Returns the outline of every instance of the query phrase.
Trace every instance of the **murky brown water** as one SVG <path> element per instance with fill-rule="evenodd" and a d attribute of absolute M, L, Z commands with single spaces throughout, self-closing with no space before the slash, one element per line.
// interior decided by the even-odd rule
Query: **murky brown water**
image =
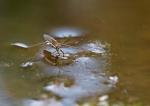
<path fill-rule="evenodd" d="M 0 57 L 0 70 L 1 74 L 0 83 L 0 102 L 3 106 L 7 106 L 15 104 L 16 102 L 21 104 L 23 99 L 29 99 L 38 97 L 43 92 L 42 90 L 45 85 L 45 81 L 38 80 L 40 76 L 44 76 L 43 72 L 42 72 L 35 67 L 32 67 L 26 70 L 19 67 L 22 62 L 29 59 L 34 56 L 38 49 L 39 48 L 35 48 L 31 50 L 24 50 L 20 49 L 12 48 L 9 44 L 13 42 L 23 42 L 28 44 L 32 44 L 37 43 L 42 41 L 42 36 L 43 32 L 52 32 L 54 28 L 67 27 L 75 27 L 84 30 L 87 36 L 86 38 L 91 39 L 91 41 L 99 40 L 100 41 L 109 43 L 111 45 L 110 49 L 111 57 L 109 60 L 109 65 L 107 65 L 107 69 L 111 75 L 116 75 L 119 77 L 119 81 L 115 90 L 109 94 L 108 102 L 113 104 L 118 103 L 123 103 L 127 104 L 134 103 L 144 104 L 144 106 L 150 104 L 150 96 L 149 85 L 150 81 L 149 76 L 150 75 L 149 68 L 150 70 L 149 63 L 150 59 L 149 55 L 150 29 L 150 17 L 149 13 L 150 9 L 149 7 L 150 3 L 148 0 L 142 1 L 133 1 L 127 0 L 122 1 L 116 0 L 117 1 L 105 0 L 100 1 L 98 0 L 87 0 L 81 1 L 77 0 L 59 1 L 38 0 L 24 1 L 14 1 L 2 0 L 0 3 L 0 50 L 1 48 Z M 89 99 L 90 103 L 94 105 L 95 101 L 93 96 L 93 100 Z M 53 99 L 47 102 L 57 102 Z M 81 103 L 84 101 L 80 101 Z"/>

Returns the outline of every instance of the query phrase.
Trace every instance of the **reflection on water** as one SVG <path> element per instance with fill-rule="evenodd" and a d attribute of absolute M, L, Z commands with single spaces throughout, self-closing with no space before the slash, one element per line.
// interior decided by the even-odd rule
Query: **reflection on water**
<path fill-rule="evenodd" d="M 28 104 L 25 106 L 33 106 L 34 103 L 39 105 L 40 106 L 44 104 L 48 106 L 51 104 L 55 105 L 51 100 L 51 98 L 56 97 L 61 97 L 60 101 L 57 100 L 57 102 L 55 101 L 58 106 L 75 106 L 75 105 L 77 101 L 81 101 L 82 99 L 95 96 L 95 98 L 101 95 L 103 95 L 111 91 L 115 84 L 116 84 L 117 80 L 111 80 L 115 77 L 110 77 L 106 75 L 105 68 L 107 65 L 106 61 L 108 57 L 105 55 L 101 55 L 106 53 L 106 52 L 103 47 L 101 43 L 96 42 L 96 43 L 83 44 L 77 47 L 77 49 L 75 50 L 71 48 L 65 49 L 61 49 L 65 52 L 63 53 L 68 53 L 72 56 L 75 54 L 76 58 L 72 64 L 67 65 L 63 65 L 59 67 L 58 66 L 54 66 L 50 64 L 43 63 L 43 61 L 36 62 L 35 64 L 39 66 L 43 73 L 45 73 L 47 77 L 50 76 L 57 76 L 58 74 L 57 80 L 62 78 L 60 76 L 69 77 L 69 79 L 65 79 L 69 82 L 73 80 L 71 85 L 67 86 L 65 85 L 63 81 L 59 80 L 61 81 L 56 83 L 50 78 L 44 83 L 47 83 L 45 87 L 42 89 L 53 94 L 53 96 L 48 98 L 47 99 L 43 101 L 39 100 L 40 101 L 33 100 L 29 100 L 24 104 Z M 45 47 L 47 48 L 42 48 L 39 53 L 40 54 L 42 53 L 43 49 L 52 49 L 49 47 Z M 90 53 L 93 52 L 96 56 L 87 54 Z M 82 56 L 80 52 L 84 52 L 82 54 Z"/>
<path fill-rule="evenodd" d="M 11 99 L 10 95 L 8 95 L 6 90 L 5 89 L 5 88 L 0 87 L 0 105 L 3 106 L 10 106 L 10 105 L 14 106 L 13 101 Z M 0 84 L 4 86 L 3 82 L 1 81 L 0 80 Z M 2 80 L 2 79 L 1 78 L 1 80 Z"/>
<path fill-rule="evenodd" d="M 85 32 L 81 30 L 76 28 L 72 28 L 68 27 L 69 28 L 66 27 L 62 27 L 64 28 L 56 28 L 50 31 L 50 34 L 54 36 L 59 38 L 70 37 L 78 37 L 83 36 Z"/>
<path fill-rule="evenodd" d="M 25 102 L 24 105 L 27 106 L 64 106 L 61 104 L 62 103 L 58 101 L 54 98 L 50 98 L 52 99 L 40 100 L 30 100 Z"/>
<path fill-rule="evenodd" d="M 63 1 L 55 0 L 41 0 L 19 1 L 1 0 L 0 3 L 0 43 L 0 67 L 1 79 L 4 84 L 0 84 L 0 88 L 4 88 L 7 93 L 10 97 L 19 99 L 24 98 L 34 98 L 41 94 L 42 91 L 38 88 L 43 89 L 43 82 L 36 81 L 45 75 L 35 67 L 31 67 L 27 70 L 22 69 L 18 66 L 26 60 L 30 60 L 30 58 L 34 56 L 37 51 L 36 47 L 35 49 L 25 51 L 8 47 L 8 44 L 19 41 L 25 43 L 33 44 L 41 41 L 41 33 L 46 32 L 53 31 L 50 29 L 56 28 L 62 26 L 72 26 L 79 27 L 84 29 L 88 32 L 90 32 L 86 38 L 97 40 L 105 41 L 111 43 L 111 54 L 112 52 L 111 60 L 112 66 L 108 65 L 107 67 L 110 73 L 116 73 L 119 77 L 119 82 L 117 86 L 118 89 L 109 95 L 110 102 L 115 102 L 121 105 L 125 103 L 141 102 L 148 105 L 150 104 L 149 99 L 150 92 L 149 89 L 150 85 L 149 74 L 149 62 L 150 60 L 149 55 L 150 53 L 149 48 L 150 36 L 149 38 L 150 30 L 149 0 L 140 1 L 122 0 L 123 1 L 115 0 L 116 1 L 108 0 L 82 0 L 67 0 L 69 1 L 61 0 Z M 6 94 L 2 89 L 2 96 Z M 58 101 L 55 98 L 49 101 Z M 33 83 L 35 87 L 33 89 Z"/>
<path fill-rule="evenodd" d="M 9 72 L 11 69 L 12 71 L 11 67 L 17 67 L 16 69 L 22 71 L 25 75 L 25 71 L 29 71 L 30 70 L 34 72 L 30 75 L 30 76 L 35 77 L 31 75 L 35 73 L 37 78 L 31 78 L 30 77 L 31 81 L 30 83 L 35 82 L 37 79 L 43 82 L 39 83 L 36 88 L 31 84 L 32 85 L 27 84 L 28 91 L 23 91 L 29 93 L 29 95 L 22 94 L 26 97 L 24 97 L 18 98 L 22 99 L 25 106 L 32 106 L 36 104 L 40 106 L 45 105 L 49 106 L 50 105 L 55 105 L 55 103 L 59 106 L 74 106 L 86 98 L 90 98 L 93 97 L 98 98 L 98 97 L 110 92 L 114 87 L 118 80 L 114 80 L 115 77 L 111 76 L 108 76 L 105 71 L 107 66 L 110 64 L 107 62 L 109 59 L 108 51 L 109 47 L 107 43 L 103 44 L 102 45 L 99 41 L 95 41 L 91 42 L 91 41 L 78 42 L 78 44 L 74 43 L 74 39 L 82 39 L 85 37 L 70 37 L 73 38 L 69 40 L 75 45 L 63 47 L 61 49 L 64 53 L 68 55 L 68 59 L 64 58 L 58 59 L 59 63 L 63 63 L 59 65 L 56 65 L 52 64 L 45 60 L 46 57 L 43 57 L 44 53 L 43 51 L 47 50 L 47 52 L 52 53 L 56 50 L 49 45 L 43 45 L 39 47 L 40 49 L 38 53 L 34 53 L 36 54 L 34 59 L 26 62 L 23 60 L 26 63 L 21 63 L 19 62 L 20 65 L 14 64 L 13 66 L 7 67 Z M 14 84 L 23 81 L 23 85 L 28 83 L 29 79 L 27 80 L 29 76 L 23 75 L 22 77 L 21 75 L 21 80 L 15 79 L 17 82 L 10 81 L 8 80 L 4 78 L 6 83 L 9 81 L 10 84 Z M 28 54 L 28 50 L 32 50 L 32 48 L 21 49 L 21 50 L 17 48 L 13 48 L 19 51 L 23 50 L 24 54 Z M 9 85 L 6 85 L 12 87 L 7 89 L 12 95 L 16 95 L 18 94 L 12 92 L 14 87 L 8 84 Z M 36 92 L 31 92 L 30 89 L 37 89 L 37 95 L 39 96 L 36 96 Z M 71 58 L 73 60 L 72 61 L 69 65 L 66 61 L 70 61 Z M 53 79 L 48 77 L 55 77 L 56 81 Z M 22 87 L 21 91 L 25 89 L 27 87 Z M 70 83 L 67 87 L 65 82 Z M 40 73 L 34 71 L 38 69 Z M 32 99 L 32 97 L 38 99 L 36 100 Z M 51 62 L 51 58 L 46 58 L 50 60 Z M 11 73 L 15 74 L 13 70 Z M 66 38 L 65 34 L 63 38 Z M 7 79 L 7 75 L 4 74 Z M 58 100 L 54 100 L 58 98 L 60 99 Z M 65 78 L 65 80 L 62 79 Z M 48 92 L 46 93 L 43 92 Z M 27 97 L 26 99 L 24 98 Z"/>

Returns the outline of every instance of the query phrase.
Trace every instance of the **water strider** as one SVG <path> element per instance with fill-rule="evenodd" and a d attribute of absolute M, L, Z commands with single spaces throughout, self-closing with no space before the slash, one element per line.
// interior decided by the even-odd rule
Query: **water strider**
<path fill-rule="evenodd" d="M 20 42 L 14 43 L 10 44 L 13 46 L 14 46 L 27 49 L 30 48 L 37 47 L 35 46 L 43 45 L 50 46 L 56 50 L 55 52 L 57 53 L 57 56 L 61 56 L 61 53 L 64 58 L 64 53 L 62 49 L 60 48 L 63 46 L 68 46 L 70 45 L 63 44 L 59 42 L 53 37 L 47 33 L 45 33 L 43 34 L 44 42 L 39 43 L 35 44 L 29 46 L 23 43 L 18 43 Z"/>
<path fill-rule="evenodd" d="M 54 47 L 59 57 L 61 55 L 60 52 L 63 54 L 62 56 L 64 57 L 64 53 L 62 49 L 61 51 L 60 47 L 63 45 L 60 43 L 55 39 L 51 36 L 48 34 L 46 33 L 43 35 L 46 45 L 49 45 L 53 47 L 53 49 Z"/>

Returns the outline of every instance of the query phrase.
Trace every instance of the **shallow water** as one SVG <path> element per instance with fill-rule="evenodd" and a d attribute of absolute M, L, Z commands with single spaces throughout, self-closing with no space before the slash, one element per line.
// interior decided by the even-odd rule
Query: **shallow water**
<path fill-rule="evenodd" d="M 11 47 L 9 44 L 13 42 L 19 42 L 26 43 L 30 45 L 43 41 L 42 36 L 43 32 L 50 32 L 54 33 L 55 29 L 65 27 L 71 28 L 74 27 L 84 32 L 78 34 L 86 35 L 86 39 L 93 41 L 97 40 L 101 42 L 106 42 L 111 45 L 109 49 L 110 49 L 110 56 L 108 62 L 106 70 L 110 75 L 119 76 L 119 81 L 115 90 L 108 94 L 110 98 L 106 101 L 113 104 L 131 104 L 138 103 L 146 105 L 150 105 L 149 98 L 150 93 L 149 89 L 150 85 L 149 72 L 149 63 L 150 59 L 149 54 L 149 39 L 150 41 L 149 33 L 150 23 L 149 25 L 150 18 L 149 13 L 150 9 L 148 0 L 142 1 L 134 1 L 128 0 L 122 1 L 100 0 L 93 0 L 81 1 L 77 0 L 61 1 L 34 0 L 28 1 L 14 1 L 2 0 L 0 3 L 0 38 L 0 50 L 1 48 L 0 57 L 0 101 L 1 105 L 5 106 L 20 104 L 22 103 L 22 99 L 28 100 L 32 98 L 37 98 L 42 93 L 43 86 L 48 85 L 45 82 L 40 80 L 40 78 L 46 75 L 43 72 L 35 66 L 28 69 L 24 69 L 20 68 L 20 64 L 24 62 L 33 58 L 39 49 L 38 47 L 31 50 L 27 50 L 15 48 Z M 58 102 L 53 98 L 46 102 L 50 103 L 52 102 L 54 103 Z M 89 104 L 93 104 L 98 101 L 92 100 L 87 99 L 85 100 L 89 100 Z M 50 78 L 44 80 L 47 82 Z M 60 77 L 60 79 L 64 79 L 64 77 Z"/>

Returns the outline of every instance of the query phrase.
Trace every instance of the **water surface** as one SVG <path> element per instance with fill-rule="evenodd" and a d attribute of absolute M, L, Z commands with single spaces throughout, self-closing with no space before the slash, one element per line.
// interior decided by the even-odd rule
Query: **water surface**
<path fill-rule="evenodd" d="M 118 0 L 114 1 L 108 0 L 109 1 L 103 0 L 92 0 L 81 1 L 77 0 L 61 1 L 34 0 L 28 1 L 16 1 L 2 0 L 0 3 L 0 34 L 1 38 L 0 49 L 1 49 L 0 56 L 1 87 L 0 88 L 1 90 L 2 104 L 5 104 L 5 99 L 7 104 L 13 104 L 13 101 L 18 101 L 19 103 L 21 98 L 33 98 L 38 96 L 42 92 L 38 89 L 44 87 L 43 82 L 36 81 L 41 72 L 35 68 L 31 68 L 25 71 L 17 66 L 25 60 L 35 56 L 36 51 L 37 52 L 38 48 L 31 50 L 27 50 L 27 51 L 15 49 L 9 46 L 10 43 L 19 41 L 28 44 L 32 44 L 43 41 L 41 36 L 45 32 L 52 32 L 54 29 L 62 27 L 76 27 L 82 29 L 88 33 L 87 39 L 88 38 L 94 41 L 97 40 L 104 42 L 108 42 L 111 46 L 111 59 L 108 61 L 112 64 L 107 66 L 107 70 L 113 75 L 117 75 L 119 78 L 119 82 L 116 90 L 109 94 L 109 103 L 118 103 L 122 102 L 127 104 L 134 103 L 141 103 L 145 105 L 149 105 L 149 94 L 150 96 L 149 85 L 150 81 L 149 76 L 150 75 L 149 70 L 150 69 L 149 64 L 150 59 L 149 54 L 149 43 L 150 17 L 149 13 L 150 9 L 149 7 L 150 3 L 148 0 L 142 1 L 137 0 L 137 1 L 124 0 L 120 1 Z M 30 87 L 34 84 L 35 87 Z M 7 98 L 12 98 L 10 100 Z"/>

